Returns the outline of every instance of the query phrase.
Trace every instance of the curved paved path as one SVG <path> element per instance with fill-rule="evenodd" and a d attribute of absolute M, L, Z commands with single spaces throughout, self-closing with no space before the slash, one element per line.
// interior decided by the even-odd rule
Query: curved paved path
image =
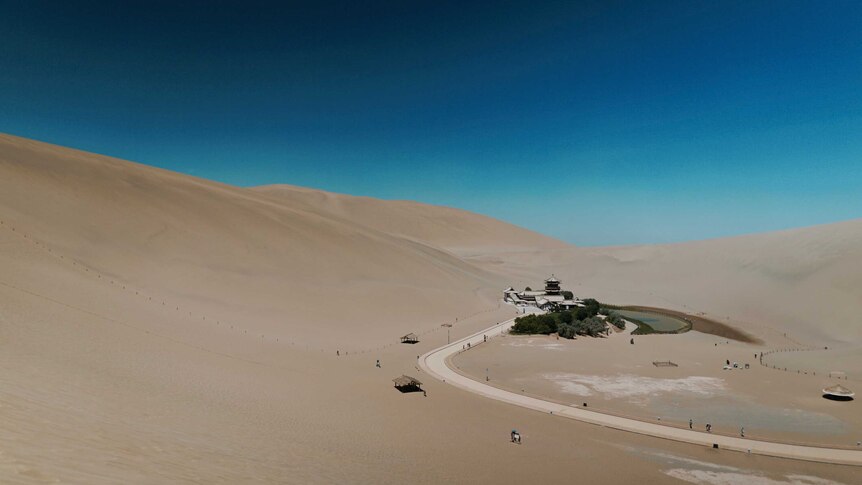
<path fill-rule="evenodd" d="M 490 386 L 457 373 L 447 365 L 448 358 L 459 352 L 469 342 L 471 346 L 483 344 L 485 334 L 489 339 L 501 334 L 515 324 L 513 319 L 495 325 L 485 330 L 451 343 L 422 355 L 419 360 L 420 367 L 428 374 L 446 383 L 483 396 L 530 409 L 580 421 L 626 431 L 667 439 L 711 447 L 716 443 L 722 449 L 779 457 L 827 463 L 862 466 L 862 450 L 844 449 L 798 445 L 748 439 L 712 434 L 673 427 L 611 415 L 543 400 Z"/>

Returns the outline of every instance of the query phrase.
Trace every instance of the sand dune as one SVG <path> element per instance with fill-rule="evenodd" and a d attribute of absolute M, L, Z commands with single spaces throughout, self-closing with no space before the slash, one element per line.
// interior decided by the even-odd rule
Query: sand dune
<path fill-rule="evenodd" d="M 410 201 L 387 201 L 366 197 L 357 197 L 286 185 L 272 185 L 253 188 L 256 192 L 265 194 L 287 203 L 291 206 L 313 211 L 320 211 L 330 216 L 355 222 L 382 232 L 414 240 L 461 255 L 490 254 L 510 252 L 562 249 L 570 246 L 564 242 L 488 217 L 458 209 L 431 205 Z"/>
<path fill-rule="evenodd" d="M 489 303 L 477 297 L 477 290 L 496 287 L 496 277 L 424 242 L 401 237 L 327 213 L 311 204 L 280 203 L 254 192 L 121 161 L 6 136 L 0 139 L 0 215 L 6 223 L 118 284 L 133 287 L 174 305 L 181 300 L 183 310 L 240 325 L 250 333 L 292 338 L 317 347 L 330 347 L 336 337 L 357 349 L 397 337 L 403 329 L 418 331 L 438 327 L 441 322 L 488 308 Z M 460 245 L 458 237 L 447 240 Z"/>
<path fill-rule="evenodd" d="M 632 248 L 575 248 L 492 219 L 455 210 L 405 202 L 386 202 L 291 188 L 243 189 L 101 156 L 10 136 L 0 136 L 0 480 L 4 483 L 242 483 L 254 481 L 285 483 L 383 483 L 570 482 L 574 469 L 583 480 L 608 483 L 673 482 L 665 463 L 672 456 L 677 475 L 722 467 L 756 471 L 762 477 L 813 475 L 851 483 L 854 470 L 767 459 L 752 464 L 744 455 L 725 454 L 577 423 L 560 423 L 543 415 L 492 402 L 428 380 L 428 396 L 395 392 L 390 379 L 403 373 L 416 374 L 416 356 L 447 341 L 441 323 L 454 323 L 452 337 L 462 336 L 513 316 L 512 309 L 497 304 L 500 287 L 508 283 L 532 284 L 549 272 L 559 273 L 582 293 L 647 305 L 717 309 L 743 295 L 745 315 L 778 325 L 785 304 L 789 327 L 825 336 L 853 335 L 859 329 L 834 317 L 811 325 L 805 314 L 851 315 L 857 308 L 858 226 L 853 223 L 788 233 L 686 245 Z M 514 425 L 523 430 L 526 445 L 514 448 L 505 438 Z M 397 337 L 411 330 L 421 334 L 418 345 L 397 345 Z M 816 305 L 799 305 L 812 290 Z M 798 250 L 815 259 L 794 259 Z"/>
<path fill-rule="evenodd" d="M 862 311 L 862 219 L 846 222 L 771 233 L 667 245 L 596 248 L 571 248 L 534 254 L 516 253 L 471 259 L 475 264 L 511 274 L 516 286 L 534 284 L 537 279 L 553 271 L 580 295 L 591 296 L 611 302 L 657 306 L 695 313 L 701 312 L 763 338 L 775 337 L 786 332 L 801 345 L 862 345 L 862 325 L 858 322 Z"/>

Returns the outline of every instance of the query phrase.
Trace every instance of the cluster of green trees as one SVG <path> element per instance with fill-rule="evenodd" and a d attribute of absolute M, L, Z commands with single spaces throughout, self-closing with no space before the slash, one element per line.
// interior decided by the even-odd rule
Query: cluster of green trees
<path fill-rule="evenodd" d="M 559 314 L 550 313 L 540 315 L 532 314 L 517 318 L 511 330 L 511 333 L 518 334 L 543 334 L 547 335 L 556 332 L 559 324 Z"/>
<path fill-rule="evenodd" d="M 613 312 L 609 312 L 605 320 L 606 321 L 619 329 L 624 330 L 625 328 L 625 321 L 617 314 Z"/>
<path fill-rule="evenodd" d="M 606 316 L 605 321 L 618 328 L 624 331 L 625 327 L 625 320 L 621 317 L 611 309 L 606 307 L 602 307 L 599 311 L 599 313 Z"/>
<path fill-rule="evenodd" d="M 558 335 L 564 338 L 573 338 L 577 335 L 588 335 L 592 337 L 598 336 L 607 332 L 607 325 L 603 320 L 596 317 L 590 317 L 583 320 L 576 320 L 569 324 L 563 323 L 558 326 L 557 331 Z"/>
<path fill-rule="evenodd" d="M 547 334 L 556 333 L 563 338 L 573 338 L 577 335 L 588 335 L 594 337 L 603 334 L 607 331 L 607 325 L 605 321 L 597 316 L 602 309 L 600 303 L 592 298 L 583 301 L 585 306 L 572 311 L 555 312 L 538 315 L 532 314 L 517 318 L 511 332 L 515 334 Z"/>

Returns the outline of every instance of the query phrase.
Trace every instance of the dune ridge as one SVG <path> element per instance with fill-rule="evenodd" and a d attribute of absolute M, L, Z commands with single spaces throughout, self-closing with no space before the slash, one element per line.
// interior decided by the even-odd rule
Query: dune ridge
<path fill-rule="evenodd" d="M 496 286 L 497 277 L 423 241 L 404 238 L 318 211 L 312 206 L 276 202 L 254 192 L 127 162 L 5 136 L 0 139 L 0 211 L 4 219 L 97 273 L 127 285 L 183 301 L 193 311 L 215 313 L 227 320 L 242 320 L 251 332 L 275 333 L 279 329 L 302 334 L 305 341 L 321 344 L 339 334 L 347 341 L 368 343 L 394 339 L 398 332 L 389 324 L 409 319 L 421 321 L 414 325 L 422 328 L 488 307 L 477 292 Z"/>

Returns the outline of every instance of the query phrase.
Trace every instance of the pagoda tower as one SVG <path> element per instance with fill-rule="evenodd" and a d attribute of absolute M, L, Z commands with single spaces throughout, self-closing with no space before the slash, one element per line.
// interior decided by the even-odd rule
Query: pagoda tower
<path fill-rule="evenodd" d="M 561 281 L 556 278 L 552 275 L 551 277 L 545 280 L 545 293 L 549 295 L 561 295 L 561 289 L 560 287 Z"/>

